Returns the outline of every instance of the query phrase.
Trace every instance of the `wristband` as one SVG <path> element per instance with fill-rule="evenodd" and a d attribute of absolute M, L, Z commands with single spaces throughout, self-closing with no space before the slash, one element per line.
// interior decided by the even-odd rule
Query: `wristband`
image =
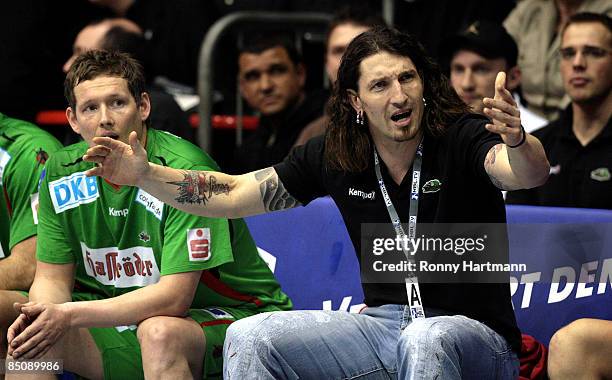
<path fill-rule="evenodd" d="M 521 124 L 521 127 L 522 137 L 518 144 L 514 145 L 510 145 L 506 144 L 508 148 L 515 148 L 519 147 L 525 143 L 526 139 L 526 133 L 524 128 Z"/>

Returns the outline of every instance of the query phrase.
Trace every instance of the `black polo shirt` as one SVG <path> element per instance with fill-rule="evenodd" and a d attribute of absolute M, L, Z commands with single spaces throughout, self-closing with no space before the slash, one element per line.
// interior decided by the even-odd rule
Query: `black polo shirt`
<path fill-rule="evenodd" d="M 500 192 L 490 181 L 484 167 L 484 159 L 490 148 L 501 142 L 501 137 L 485 130 L 486 118 L 476 115 L 466 115 L 455 122 L 442 137 L 436 138 L 426 135 L 424 140 L 421 185 L 436 178 L 442 183 L 438 192 L 420 192 L 418 223 L 476 223 L 480 222 L 505 223 L 506 219 L 504 203 Z M 289 193 L 304 205 L 321 196 L 330 195 L 338 206 L 356 251 L 360 253 L 360 231 L 362 223 L 391 223 L 375 174 L 373 162 L 364 172 L 351 173 L 328 170 L 324 164 L 324 137 L 320 136 L 295 149 L 282 163 L 275 166 L 276 172 Z M 423 283 L 420 288 L 425 308 L 441 309 L 451 314 L 460 314 L 483 322 L 506 338 L 510 345 L 518 352 L 520 345 L 520 337 L 511 304 L 509 284 L 431 284 Z M 371 307 L 386 304 L 407 304 L 405 284 L 379 284 L 363 283 L 365 303 Z M 410 193 L 412 177 L 410 169 L 399 186 L 391 178 L 385 164 L 381 160 L 381 171 L 390 197 L 402 221 L 407 223 L 409 216 Z M 374 197 L 360 196 L 374 192 Z M 509 250 L 507 246 L 499 249 Z"/>
<path fill-rule="evenodd" d="M 537 130 L 531 133 L 541 141 L 551 166 L 549 179 L 543 186 L 532 189 L 507 192 L 507 203 L 548 206 L 612 209 L 612 119 L 608 120 L 607 124 L 597 136 L 584 147 L 578 140 L 572 129 L 572 109 L 571 105 L 561 114 L 560 118 L 543 128 Z"/>

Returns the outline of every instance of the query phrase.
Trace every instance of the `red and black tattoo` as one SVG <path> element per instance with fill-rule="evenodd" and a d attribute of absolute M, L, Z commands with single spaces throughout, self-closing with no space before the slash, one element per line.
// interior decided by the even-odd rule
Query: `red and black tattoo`
<path fill-rule="evenodd" d="M 178 203 L 199 204 L 205 204 L 215 195 L 223 194 L 228 195 L 231 190 L 229 184 L 217 182 L 217 178 L 213 175 L 195 171 L 188 171 L 183 172 L 184 178 L 182 181 L 173 181 L 168 183 L 178 186 L 178 194 L 175 199 Z"/>

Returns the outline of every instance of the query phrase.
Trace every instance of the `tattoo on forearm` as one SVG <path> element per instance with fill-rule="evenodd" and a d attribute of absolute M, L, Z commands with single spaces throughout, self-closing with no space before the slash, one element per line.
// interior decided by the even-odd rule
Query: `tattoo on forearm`
<path fill-rule="evenodd" d="M 255 173 L 256 180 L 260 182 L 260 192 L 264 207 L 267 212 L 280 210 L 295 207 L 301 204 L 289 194 L 276 174 L 273 168 L 266 168 L 268 169 L 263 169 Z"/>
<path fill-rule="evenodd" d="M 229 196 L 231 189 L 228 183 L 220 183 L 214 175 L 196 171 L 183 171 L 184 179 L 181 181 L 177 181 L 167 182 L 170 184 L 178 186 L 177 191 L 178 195 L 175 199 L 178 203 L 185 204 L 202 204 L 206 205 L 214 195 L 224 194 Z"/>

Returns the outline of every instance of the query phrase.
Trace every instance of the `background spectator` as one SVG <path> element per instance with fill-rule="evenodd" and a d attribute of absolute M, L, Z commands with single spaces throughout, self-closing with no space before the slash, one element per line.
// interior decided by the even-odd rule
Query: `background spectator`
<path fill-rule="evenodd" d="M 501 71 L 506 72 L 506 88 L 512 92 L 521 114 L 521 122 L 528 133 L 545 125 L 547 121 L 521 106 L 517 91 L 521 82 L 521 72 L 517 65 L 517 56 L 518 52 L 516 44 L 512 38 L 499 23 L 483 20 L 472 23 L 458 34 L 444 42 L 440 51 L 444 51 L 444 61 L 450 68 L 450 77 L 452 86 L 464 102 L 470 106 L 474 112 L 483 114 L 483 97 L 493 97 L 495 92 L 495 81 L 497 73 Z"/>
<path fill-rule="evenodd" d="M 519 48 L 519 56 L 518 63 L 523 74 L 522 87 L 522 93 L 528 104 L 528 108 L 551 121 L 559 116 L 559 112 L 569 104 L 570 100 L 565 94 L 564 87 L 559 72 L 560 57 L 558 52 L 560 40 L 560 32 L 570 17 L 576 12 L 594 12 L 612 15 L 612 2 L 608 0 L 522 0 L 503 23 L 505 27 L 515 40 Z"/>
<path fill-rule="evenodd" d="M 560 118 L 544 128 L 532 133 L 542 142 L 551 166 L 549 178 L 545 185 L 534 189 L 509 192 L 507 198 L 508 203 L 550 206 L 598 208 L 612 209 L 612 130 L 611 122 L 612 110 L 612 20 L 607 16 L 601 14 L 584 13 L 573 15 L 562 34 L 560 69 L 564 87 L 572 102 L 562 114 Z"/>
<path fill-rule="evenodd" d="M 246 41 L 238 59 L 239 70 L 238 77 L 241 93 L 248 104 L 261 115 L 258 130 L 246 139 L 243 145 L 237 149 L 234 164 L 230 171 L 245 172 L 269 166 L 283 159 L 289 152 L 304 127 L 323 113 L 325 98 L 317 96 L 308 96 L 303 89 L 306 78 L 306 69 L 299 54 L 291 42 L 276 34 L 263 34 L 254 37 L 250 41 Z"/>

